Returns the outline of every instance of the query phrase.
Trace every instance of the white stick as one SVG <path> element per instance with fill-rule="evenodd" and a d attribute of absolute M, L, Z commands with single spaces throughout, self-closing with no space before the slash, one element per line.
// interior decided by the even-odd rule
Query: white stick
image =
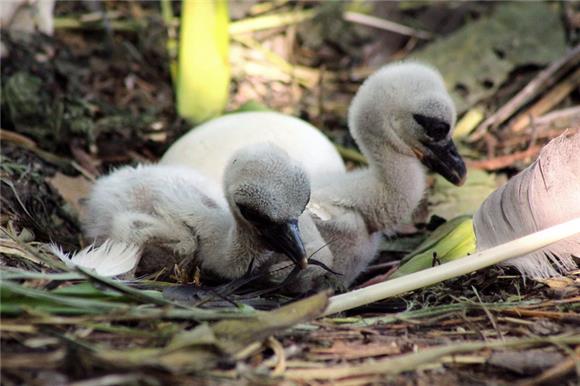
<path fill-rule="evenodd" d="M 367 26 L 389 31 L 408 36 L 415 36 L 415 37 L 427 40 L 431 39 L 434 36 L 430 33 L 425 31 L 416 30 L 407 26 L 403 25 L 384 19 L 355 12 L 346 11 L 343 15 L 344 20 L 355 23 Z"/>
<path fill-rule="evenodd" d="M 513 257 L 522 256 L 574 235 L 580 233 L 580 217 L 572 220 L 497 246 L 445 264 L 420 271 L 395 279 L 380 283 L 339 295 L 331 297 L 329 304 L 323 316 L 341 312 L 390 297 L 431 285 L 493 265 Z"/>

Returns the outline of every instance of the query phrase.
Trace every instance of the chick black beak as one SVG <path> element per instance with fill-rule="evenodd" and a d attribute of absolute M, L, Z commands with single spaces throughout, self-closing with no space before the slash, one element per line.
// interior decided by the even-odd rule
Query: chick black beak
<path fill-rule="evenodd" d="M 434 142 L 424 142 L 422 148 L 412 148 L 417 157 L 426 167 L 442 176 L 447 180 L 455 185 L 460 186 L 465 182 L 466 176 L 466 166 L 455 145 L 451 139 Z"/>
<path fill-rule="evenodd" d="M 299 229 L 297 220 L 290 220 L 288 222 L 262 228 L 261 233 L 264 239 L 273 251 L 282 253 L 289 257 L 294 263 L 302 269 L 306 268 L 308 263 L 306 253 Z"/>

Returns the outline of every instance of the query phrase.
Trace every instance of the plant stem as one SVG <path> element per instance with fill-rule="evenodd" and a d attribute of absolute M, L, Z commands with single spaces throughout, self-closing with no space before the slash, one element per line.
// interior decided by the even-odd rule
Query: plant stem
<path fill-rule="evenodd" d="M 330 298 L 330 302 L 323 316 L 348 310 L 390 297 L 431 285 L 493 265 L 514 257 L 522 256 L 574 235 L 580 233 L 580 217 L 506 243 L 442 265 L 424 270 L 395 279 L 363 288 Z"/>

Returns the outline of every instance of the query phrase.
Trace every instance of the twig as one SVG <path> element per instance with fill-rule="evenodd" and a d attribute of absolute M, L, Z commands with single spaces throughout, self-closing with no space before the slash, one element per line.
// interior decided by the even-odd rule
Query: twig
<path fill-rule="evenodd" d="M 429 40 L 433 38 L 433 34 L 427 31 L 417 30 L 407 26 L 384 19 L 355 12 L 348 11 L 343 13 L 343 20 L 359 24 L 384 30 L 400 34 L 400 35 L 411 36 L 426 40 Z"/>
<path fill-rule="evenodd" d="M 239 36 L 233 35 L 232 39 L 242 44 L 255 51 L 261 52 L 267 60 L 288 75 L 297 79 L 302 86 L 310 88 L 317 84 L 321 76 L 319 71 L 314 69 L 302 66 L 294 66 L 281 56 L 265 47 L 253 38 L 245 35 Z"/>
<path fill-rule="evenodd" d="M 542 71 L 523 89 L 513 97 L 501 108 L 484 121 L 469 138 L 470 143 L 476 141 L 482 138 L 489 128 L 493 127 L 497 127 L 508 119 L 527 103 L 534 99 L 540 92 L 554 84 L 571 69 L 576 68 L 580 63 L 580 45 L 578 45 L 562 58 L 558 60 Z"/>
<path fill-rule="evenodd" d="M 524 316 L 565 321 L 576 322 L 580 322 L 580 315 L 571 312 L 569 313 L 563 312 L 549 311 L 535 310 L 531 310 L 515 307 L 511 309 L 497 311 L 499 312 L 511 314 L 519 316 Z"/>
<path fill-rule="evenodd" d="M 524 255 L 556 242 L 580 233 L 580 217 L 563 223 L 506 243 L 439 266 L 427 269 L 398 278 L 330 298 L 330 302 L 324 314 L 324 316 L 344 311 L 414 290 L 432 285 L 454 277 L 467 274 L 480 269 L 488 267 L 514 257 Z"/>
<path fill-rule="evenodd" d="M 539 100 L 523 113 L 516 117 L 510 127 L 511 132 L 520 132 L 531 125 L 533 120 L 538 117 L 547 112 L 567 97 L 573 90 L 577 89 L 580 84 L 580 68 L 579 68 L 547 93 Z"/>
<path fill-rule="evenodd" d="M 542 146 L 536 145 L 537 146 L 532 146 L 525 150 L 520 152 L 503 156 L 496 157 L 491 159 L 475 161 L 468 161 L 466 162 L 469 168 L 473 168 L 483 170 L 492 171 L 500 169 L 507 167 L 512 166 L 515 162 L 524 160 L 528 158 L 536 156 L 541 150 Z"/>
<path fill-rule="evenodd" d="M 0 129 L 0 141 L 7 141 L 30 151 L 46 162 L 64 169 L 64 171 L 69 171 L 73 170 L 71 163 L 68 159 L 63 158 L 39 148 L 36 142 L 18 133 L 4 129 Z"/>
<path fill-rule="evenodd" d="M 492 171 L 512 166 L 516 162 L 532 158 L 537 156 L 541 150 L 542 145 L 535 145 L 535 141 L 542 138 L 553 138 L 560 135 L 572 135 L 578 130 L 580 130 L 580 108 L 571 108 L 548 114 L 534 120 L 534 130 L 532 133 L 532 139 L 527 149 L 522 151 L 497 157 L 493 157 L 493 151 L 489 159 L 481 160 L 466 160 L 468 167 L 483 170 Z M 529 140 L 529 135 L 517 135 L 501 141 L 501 145 L 503 149 L 509 149 L 525 143 Z M 557 124 L 561 129 L 547 130 Z M 489 139 L 496 138 L 488 134 Z M 562 129 L 573 127 L 564 131 Z"/>
<path fill-rule="evenodd" d="M 443 357 L 455 354 L 481 350 L 486 348 L 491 349 L 497 348 L 530 346 L 546 344 L 571 343 L 580 341 L 578 337 L 560 336 L 552 338 L 540 338 L 512 339 L 504 341 L 482 342 L 467 342 L 455 343 L 422 350 L 414 353 L 406 354 L 383 360 L 364 362 L 358 365 L 342 365 L 316 369 L 294 369 L 286 371 L 285 376 L 289 379 L 304 381 L 318 379 L 331 380 L 375 374 L 398 374 L 405 371 L 414 370 L 423 365 L 438 361 Z"/>
<path fill-rule="evenodd" d="M 80 381 L 73 382 L 68 384 L 70 386 L 98 386 L 111 385 L 134 384 L 139 384 L 141 383 L 146 384 L 150 383 L 153 384 L 155 383 L 152 377 L 142 373 L 129 373 L 127 374 L 110 374 Z"/>
<path fill-rule="evenodd" d="M 547 129 L 551 128 L 555 126 L 560 128 L 573 127 L 580 127 L 580 106 L 576 106 L 551 112 L 535 119 L 535 124 L 539 131 L 543 131 Z"/>
<path fill-rule="evenodd" d="M 273 337 L 268 338 L 268 344 L 276 356 L 277 360 L 274 368 L 272 372 L 272 376 L 279 376 L 283 374 L 286 370 L 286 357 L 284 349 L 281 343 Z"/>
<path fill-rule="evenodd" d="M 472 289 L 478 300 L 480 305 L 496 332 L 500 340 L 504 341 L 505 339 L 495 319 L 492 314 L 489 310 L 484 304 L 477 290 L 474 286 L 471 286 Z"/>
<path fill-rule="evenodd" d="M 84 21 L 78 18 L 68 17 L 56 17 L 54 20 L 54 29 L 74 29 L 97 30 L 106 29 L 105 20 L 94 21 L 96 20 Z M 140 29 L 143 25 L 139 21 L 131 20 L 110 20 L 110 29 L 116 31 L 134 32 Z"/>

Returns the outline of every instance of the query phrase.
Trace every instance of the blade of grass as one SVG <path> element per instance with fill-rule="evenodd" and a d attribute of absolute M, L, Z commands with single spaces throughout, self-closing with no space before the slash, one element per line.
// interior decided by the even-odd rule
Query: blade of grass
<path fill-rule="evenodd" d="M 84 276 L 78 273 L 71 272 L 61 273 L 36 272 L 16 270 L 9 269 L 0 271 L 0 280 L 16 280 L 35 279 L 39 279 L 53 281 L 62 281 L 77 280 L 84 279 Z"/>
<path fill-rule="evenodd" d="M 388 324 L 397 322 L 403 320 L 430 318 L 461 311 L 478 310 L 485 307 L 491 310 L 500 310 L 533 305 L 538 303 L 538 301 L 526 301 L 522 302 L 490 303 L 479 303 L 463 302 L 430 307 L 421 309 L 397 313 L 393 315 L 372 317 L 365 318 L 359 317 L 337 318 L 328 318 L 324 320 L 337 324 L 346 324 L 351 327 L 360 327 L 371 326 L 377 324 Z"/>
<path fill-rule="evenodd" d="M 186 306 L 166 300 L 162 296 L 160 292 L 156 291 L 145 291 L 132 288 L 117 280 L 112 279 L 97 275 L 91 271 L 77 266 L 78 271 L 90 279 L 90 280 L 103 285 L 106 287 L 117 291 L 128 296 L 128 297 L 143 303 L 149 303 L 163 306 L 170 305 L 182 308 L 191 308 Z M 154 293 L 159 294 L 159 297 L 152 295 Z"/>
<path fill-rule="evenodd" d="M 361 154 L 361 153 L 354 149 L 347 148 L 337 144 L 335 144 L 335 147 L 341 156 L 343 158 L 347 160 L 353 161 L 364 165 L 368 165 L 368 161 L 365 156 Z"/>
<path fill-rule="evenodd" d="M 125 310 L 129 307 L 124 304 L 83 298 L 79 298 L 67 296 L 60 296 L 49 292 L 22 286 L 12 281 L 4 280 L 0 284 L 0 288 L 2 291 L 2 306 L 4 306 L 12 294 L 17 295 L 13 300 L 20 301 L 19 296 L 26 298 L 47 302 L 70 307 L 85 311 L 88 313 L 95 313 L 114 310 Z"/>

